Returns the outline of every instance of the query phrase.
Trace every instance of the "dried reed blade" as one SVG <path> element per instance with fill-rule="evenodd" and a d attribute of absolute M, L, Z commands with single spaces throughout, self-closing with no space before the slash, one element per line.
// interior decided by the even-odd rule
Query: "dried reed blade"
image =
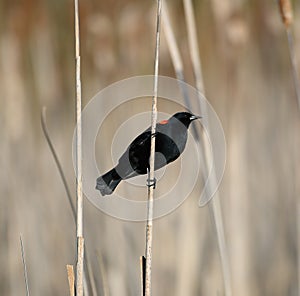
<path fill-rule="evenodd" d="M 297 100 L 299 112 L 300 110 L 300 90 L 299 77 L 297 61 L 295 52 L 294 41 L 293 35 L 290 27 L 289 27 L 287 28 L 286 29 L 287 38 L 288 40 L 289 54 L 292 67 L 292 71 L 294 84 Z"/>
<path fill-rule="evenodd" d="M 21 251 L 23 267 L 24 278 L 25 282 L 26 291 L 26 295 L 28 296 L 30 295 L 29 290 L 28 279 L 27 268 L 26 264 L 25 253 L 23 243 L 22 237 L 20 234 L 20 241 Z"/>
<path fill-rule="evenodd" d="M 76 212 L 74 204 L 69 188 L 68 184 L 60 162 L 53 144 L 51 140 L 47 126 L 46 115 L 46 108 L 45 105 L 42 109 L 41 118 L 41 123 L 43 132 L 54 159 L 55 163 L 57 167 L 64 186 L 67 196 L 72 212 L 74 218 L 76 221 Z"/>
<path fill-rule="evenodd" d="M 67 272 L 69 287 L 70 296 L 75 296 L 75 281 L 73 265 L 67 265 L 66 268 L 67 268 Z"/>
<path fill-rule="evenodd" d="M 278 2 L 281 15 L 283 24 L 285 26 L 288 43 L 289 51 L 289 55 L 291 63 L 292 69 L 294 86 L 297 98 L 298 109 L 300 112 L 300 91 L 299 76 L 298 69 L 297 60 L 295 52 L 294 40 L 292 32 L 293 16 L 293 10 L 291 5 L 290 0 L 280 0 Z M 296 204 L 297 209 L 296 213 L 297 225 L 297 241 L 298 259 L 297 263 L 298 267 L 298 293 L 300 296 L 300 201 L 298 195 L 297 198 Z M 298 166 L 296 166 L 296 172 L 299 172 Z M 297 173 L 296 176 L 300 176 Z M 296 194 L 300 194 L 297 191 Z M 297 159 L 297 156 L 294 157 Z"/>
<path fill-rule="evenodd" d="M 163 16 L 163 28 L 164 30 L 167 43 L 171 57 L 172 62 L 175 70 L 176 76 L 179 81 L 185 82 L 185 80 L 183 68 L 183 64 L 181 56 L 179 50 L 172 27 L 169 15 L 168 9 L 167 2 L 164 3 L 164 8 L 162 12 Z M 191 110 L 191 104 L 186 86 L 184 83 L 180 83 L 180 86 L 184 101 L 188 110 Z M 194 134 L 196 140 L 199 141 L 199 134 L 195 126 L 196 125 L 192 125 L 193 134 Z M 201 159 L 201 163 L 203 162 Z"/>
<path fill-rule="evenodd" d="M 289 28 L 293 21 L 293 12 L 292 7 L 290 1 L 291 0 L 279 0 L 278 5 L 279 3 L 280 12 L 282 19 L 283 22 L 286 28 Z"/>
<path fill-rule="evenodd" d="M 231 273 L 229 263 L 227 247 L 225 239 L 223 219 L 222 219 L 219 195 L 217 191 L 214 197 L 209 204 L 209 209 L 213 218 L 214 224 L 216 228 L 217 238 L 219 250 L 221 261 L 224 284 L 225 295 L 228 296 L 232 295 L 231 278 Z M 196 83 L 196 87 L 198 91 L 204 93 L 204 88 L 198 42 L 197 38 L 196 25 L 193 6 L 191 0 L 183 0 L 188 33 L 189 47 Z M 205 167 L 207 170 L 208 166 L 209 152 L 210 150 L 207 141 L 204 141 L 203 145 L 206 164 Z M 201 113 L 205 117 L 207 117 L 207 113 L 205 105 L 201 103 Z M 213 170 L 212 176 L 215 180 L 216 178 L 214 171 Z M 217 184 L 217 182 L 212 182 L 212 184 Z"/>

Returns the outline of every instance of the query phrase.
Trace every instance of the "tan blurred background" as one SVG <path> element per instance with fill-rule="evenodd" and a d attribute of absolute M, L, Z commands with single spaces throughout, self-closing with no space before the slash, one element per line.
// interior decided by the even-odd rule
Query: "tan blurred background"
<path fill-rule="evenodd" d="M 239 296 L 270 295 L 274 296 L 299 295 L 297 280 L 297 221 L 296 200 L 300 193 L 299 178 L 297 174 L 299 122 L 285 32 L 280 19 L 276 1 L 215 0 L 211 1 L 194 1 L 206 94 L 222 121 L 227 143 L 227 163 L 224 178 L 219 190 L 222 206 L 232 274 L 233 295 Z M 25 295 L 19 236 L 23 235 L 31 295 L 68 295 L 66 264 L 74 264 L 75 244 L 75 226 L 62 183 L 41 130 L 40 119 L 41 106 L 47 106 L 48 124 L 49 130 L 74 196 L 75 184 L 71 155 L 71 144 L 74 126 L 74 54 L 73 1 L 0 0 L 0 7 L 0 209 L 0 295 Z M 155 1 L 91 1 L 80 1 L 83 104 L 87 104 L 93 95 L 109 84 L 128 77 L 153 73 L 155 14 Z M 223 295 L 224 291 L 216 238 L 207 208 L 198 209 L 196 192 L 173 213 L 156 221 L 154 225 L 153 266 L 153 295 Z M 110 295 L 139 295 L 139 256 L 144 253 L 144 224 L 119 221 L 104 214 L 85 201 L 84 213 L 86 246 L 91 258 L 98 294 L 104 295 L 103 289 Z M 174 28 L 184 59 L 187 81 L 194 85 L 188 49 L 182 1 L 169 1 Z M 175 77 L 164 37 L 162 35 L 160 74 Z M 294 34 L 298 59 L 300 36 L 300 21 L 299 1 L 294 1 L 295 15 Z"/>

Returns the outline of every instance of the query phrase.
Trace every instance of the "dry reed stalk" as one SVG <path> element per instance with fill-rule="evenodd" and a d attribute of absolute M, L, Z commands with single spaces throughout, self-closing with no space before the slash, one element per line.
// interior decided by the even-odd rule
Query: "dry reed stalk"
<path fill-rule="evenodd" d="M 196 24 L 193 10 L 193 6 L 191 0 L 183 0 L 185 15 L 187 28 L 189 47 L 192 63 L 196 82 L 196 86 L 197 90 L 203 93 L 204 93 L 204 88 L 201 63 L 199 52 L 199 49 L 197 37 Z"/>
<path fill-rule="evenodd" d="M 84 262 L 84 238 L 82 237 L 77 237 L 77 245 L 78 243 L 77 250 L 77 262 L 76 281 L 76 296 L 81 295 L 83 295 L 84 287 L 84 272 L 83 274 L 84 268 L 83 270 Z"/>
<path fill-rule="evenodd" d="M 300 111 L 300 93 L 299 76 L 297 68 L 297 61 L 295 53 L 294 40 L 293 35 L 291 29 L 293 22 L 293 12 L 290 0 L 279 0 L 279 3 L 278 1 L 281 16 L 283 24 L 284 24 L 286 30 L 287 40 L 288 40 L 289 54 L 291 62 L 293 74 L 294 85 L 296 93 L 298 103 L 298 107 Z"/>
<path fill-rule="evenodd" d="M 179 80 L 184 81 L 183 66 L 182 58 L 181 57 L 178 46 L 176 42 L 169 15 L 168 7 L 167 2 L 165 2 L 163 12 L 162 10 L 163 18 L 163 27 L 165 34 L 166 39 L 170 54 L 172 61 L 177 77 L 178 78 L 183 78 Z"/>
<path fill-rule="evenodd" d="M 298 69 L 297 60 L 295 52 L 294 40 L 292 32 L 293 16 L 293 11 L 292 6 L 290 0 L 280 0 L 278 1 L 282 21 L 285 27 L 287 38 L 289 50 L 289 54 L 292 68 L 293 79 L 298 105 L 298 109 L 300 112 L 300 91 L 299 76 Z M 298 271 L 297 269 L 298 275 L 298 293 L 300 296 L 300 201 L 298 196 L 297 201 L 296 217 L 297 221 L 297 241 L 298 259 L 297 263 Z M 298 166 L 296 163 L 296 174 L 297 178 L 300 175 Z M 297 155 L 295 155 L 295 160 L 297 159 Z M 300 194 L 297 191 L 296 194 Z"/>
<path fill-rule="evenodd" d="M 49 135 L 49 134 L 46 121 L 46 107 L 43 107 L 41 117 L 42 130 L 49 146 L 57 167 L 64 186 L 71 209 L 75 223 L 76 225 L 76 212 L 72 197 L 67 183 L 66 178 L 56 152 L 53 144 Z M 85 262 L 86 266 L 86 270 L 87 280 L 84 273 L 84 281 L 86 282 L 85 287 L 87 286 L 87 282 L 88 282 L 92 290 L 92 295 L 97 295 L 96 286 L 93 275 L 93 272 L 89 261 L 87 252 L 85 252 L 84 255 Z M 85 294 L 88 294 L 87 288 L 85 288 Z"/>
<path fill-rule="evenodd" d="M 163 16 L 163 27 L 165 34 L 166 39 L 172 62 L 175 70 L 176 76 L 179 81 L 185 82 L 183 66 L 182 60 L 176 40 L 174 34 L 169 15 L 167 2 L 164 3 L 164 8 L 162 12 Z M 178 288 L 176 289 L 177 295 L 191 294 L 193 290 L 193 283 L 195 282 L 198 264 L 201 264 L 198 259 L 197 264 L 193 257 L 190 262 L 186 257 L 180 265 L 180 273 L 184 276 L 178 276 L 181 278 L 177 282 Z M 181 90 L 186 106 L 190 109 L 191 104 L 187 89 L 184 83 L 180 83 Z M 202 141 L 199 141 L 199 134 L 197 129 L 195 125 L 192 125 L 193 133 L 199 145 L 202 145 Z M 187 236 L 191 234 L 186 232 L 186 227 L 190 229 L 187 221 L 183 221 L 183 225 L 181 225 L 182 231 Z M 204 157 L 203 153 L 200 153 L 200 163 L 205 163 Z M 188 272 L 195 276 L 184 277 L 187 271 Z M 194 245 L 193 247 L 197 249 L 198 254 L 200 254 L 199 246 Z M 203 172 L 203 181 L 205 184 L 205 177 Z M 199 242 L 202 242 L 203 240 L 198 237 Z M 188 250 L 191 251 L 190 246 L 188 246 Z M 204 232 L 201 232 L 201 235 L 204 236 Z M 184 245 L 181 247 L 184 248 Z"/>
<path fill-rule="evenodd" d="M 299 252 L 300 248 L 300 203 L 298 200 L 297 205 L 297 238 L 297 247 L 298 253 L 297 264 L 298 266 L 297 265 L 298 278 L 297 276 L 298 284 L 298 295 L 300 295 L 300 256 Z M 300 175 L 298 174 L 297 174 L 298 176 Z"/>
<path fill-rule="evenodd" d="M 75 283 L 74 272 L 73 265 L 68 265 L 66 266 L 67 268 L 67 273 L 69 286 L 70 296 L 75 296 Z"/>
<path fill-rule="evenodd" d="M 46 117 L 46 107 L 43 107 L 41 115 L 41 123 L 43 132 L 46 139 L 49 147 L 54 159 L 55 163 L 57 167 L 64 186 L 71 209 L 73 216 L 75 224 L 76 224 L 76 212 L 74 204 L 67 181 L 57 154 L 56 152 L 48 131 Z M 84 273 L 85 291 L 86 296 L 88 293 L 87 286 L 88 282 L 90 286 L 92 291 L 92 295 L 97 295 L 96 283 L 95 282 L 88 254 L 87 250 L 84 254 L 86 273 Z"/>
<path fill-rule="evenodd" d="M 81 87 L 81 80 L 80 57 L 80 45 L 79 22 L 79 11 L 78 0 L 74 0 L 75 28 L 75 50 L 76 80 L 76 145 L 76 184 L 77 214 L 76 235 L 77 233 L 77 253 L 76 276 L 76 295 L 81 296 L 83 295 L 84 261 L 84 249 L 83 226 L 83 205 L 82 182 L 82 131 L 81 112 L 82 108 Z"/>
<path fill-rule="evenodd" d="M 157 104 L 158 82 L 159 60 L 160 36 L 161 16 L 162 4 L 162 0 L 158 0 L 157 2 L 156 41 L 155 51 L 154 74 L 154 93 L 152 99 L 151 126 L 151 139 L 150 158 L 149 162 L 150 168 L 148 175 L 148 192 L 147 213 L 146 236 L 146 258 L 145 281 L 145 296 L 151 296 L 151 285 L 152 253 L 153 227 L 153 210 L 155 182 L 154 170 L 155 156 L 155 138 L 157 115 Z"/>
<path fill-rule="evenodd" d="M 163 27 L 169 50 L 171 57 L 172 62 L 176 73 L 176 76 L 179 81 L 185 82 L 182 59 L 179 50 L 174 34 L 170 20 L 167 4 L 167 2 L 165 2 L 163 12 L 162 10 L 163 16 Z M 187 90 L 184 84 L 180 84 L 182 94 L 185 102 L 189 110 L 190 108 L 191 110 L 191 105 Z M 196 130 L 194 124 L 192 127 L 196 136 L 198 134 Z"/>
<path fill-rule="evenodd" d="M 278 2 L 282 19 L 283 22 L 286 28 L 289 28 L 293 21 L 293 13 L 291 5 L 290 0 L 279 0 Z"/>
<path fill-rule="evenodd" d="M 224 284 L 225 295 L 228 296 L 232 295 L 231 279 L 231 275 L 228 257 L 227 245 L 225 240 L 224 227 L 221 211 L 220 201 L 218 192 L 216 192 L 214 198 L 210 201 L 209 205 L 209 209 L 213 218 L 214 223 L 216 230 L 219 250 L 221 261 Z M 185 16 L 187 24 L 187 28 L 189 44 L 189 48 L 192 61 L 193 69 L 196 82 L 196 87 L 198 91 L 204 93 L 204 88 L 199 49 L 197 37 L 195 17 L 194 16 L 193 6 L 191 0 L 183 0 L 184 6 Z M 209 166 L 208 162 L 209 156 L 209 143 L 205 140 L 203 144 L 204 151 L 205 169 L 207 170 Z M 206 107 L 204 104 L 200 104 L 201 112 L 206 119 L 207 115 Z M 212 175 L 215 181 L 211 184 L 217 184 L 215 174 L 213 170 Z"/>
<path fill-rule="evenodd" d="M 289 53 L 292 67 L 293 77 L 296 95 L 297 96 L 298 108 L 300 111 L 300 93 L 299 74 L 297 68 L 297 61 L 295 51 L 294 43 L 294 39 L 290 28 L 286 28 L 286 32 L 288 41 Z"/>
<path fill-rule="evenodd" d="M 66 178 L 59 160 L 53 144 L 50 137 L 47 126 L 46 119 L 46 107 L 42 107 L 41 119 L 41 123 L 43 132 L 49 147 L 54 159 L 55 163 L 57 167 L 64 186 L 72 213 L 75 220 L 76 222 L 76 212 L 72 197 L 67 182 Z"/>
<path fill-rule="evenodd" d="M 209 207 L 216 230 L 222 266 L 225 290 L 226 295 L 231 295 L 231 278 L 228 258 L 224 232 L 223 222 L 218 194 L 216 192 L 215 200 L 211 201 Z M 194 68 L 194 73 L 196 80 L 196 86 L 198 90 L 204 92 L 204 86 L 202 77 L 201 64 L 199 53 L 197 38 L 196 37 L 195 22 L 192 5 L 190 1 L 184 1 L 189 37 L 189 43 L 191 56 Z M 167 11 L 166 4 L 164 10 L 164 28 L 168 45 L 178 80 L 184 81 L 184 77 L 181 57 L 174 36 Z M 205 170 L 207 173 L 208 167 L 208 154 L 209 148 L 206 141 L 203 148 L 203 155 L 200 155 L 202 162 L 205 166 L 203 169 L 205 176 Z M 186 101 L 189 101 L 189 99 L 184 89 L 182 89 L 183 95 Z M 206 113 L 205 108 L 202 106 L 201 110 L 205 116 Z M 196 130 L 196 136 L 198 133 Z"/>
<path fill-rule="evenodd" d="M 24 278 L 25 282 L 26 291 L 26 295 L 28 296 L 30 295 L 29 290 L 28 279 L 27 268 L 26 264 L 25 253 L 23 243 L 22 237 L 20 234 L 20 241 L 21 251 L 23 267 Z"/>
<path fill-rule="evenodd" d="M 209 205 L 210 212 L 216 229 L 223 273 L 225 290 L 226 295 L 231 295 L 231 280 L 227 250 L 225 239 L 223 223 L 219 199 L 217 192 L 215 198 Z M 164 20 L 164 28 L 172 60 L 178 80 L 184 81 L 182 62 L 172 29 L 172 27 L 170 23 L 166 4 L 163 12 Z M 196 70 L 194 71 L 197 83 L 197 89 L 204 91 L 200 59 L 198 56 L 198 43 L 195 37 L 190 39 L 190 46 L 192 49 L 192 57 L 193 65 L 197 65 Z M 204 153 L 200 155 L 201 161 L 204 165 L 203 170 L 205 175 L 207 175 L 208 165 L 208 155 L 209 147 L 207 141 L 204 144 Z M 195 26 L 195 21 L 193 17 L 187 17 L 188 21 L 188 28 Z M 187 3 L 187 15 L 190 15 L 192 7 L 190 3 Z M 194 30 L 189 30 L 190 36 L 194 36 L 197 32 Z M 189 100 L 184 91 L 182 89 L 185 100 Z M 205 114 L 205 110 L 202 105 L 201 111 Z M 198 134 L 197 130 L 195 134 Z M 201 138 L 205 140 L 205 137 Z"/>

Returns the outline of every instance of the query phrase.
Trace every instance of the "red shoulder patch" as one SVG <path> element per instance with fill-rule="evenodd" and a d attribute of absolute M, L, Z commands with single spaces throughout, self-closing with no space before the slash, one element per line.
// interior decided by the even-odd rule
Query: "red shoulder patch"
<path fill-rule="evenodd" d="M 168 120 L 163 120 L 158 123 L 160 124 L 167 124 L 168 122 Z"/>

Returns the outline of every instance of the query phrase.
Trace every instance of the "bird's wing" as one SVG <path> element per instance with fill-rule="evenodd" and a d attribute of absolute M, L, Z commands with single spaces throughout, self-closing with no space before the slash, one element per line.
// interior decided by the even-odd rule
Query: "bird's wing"
<path fill-rule="evenodd" d="M 147 168 L 149 164 L 150 151 L 151 139 L 151 130 L 147 130 L 141 134 L 136 138 L 134 140 L 130 145 L 129 148 L 129 156 L 131 164 L 134 170 L 138 172 L 140 174 L 144 174 L 147 172 Z"/>
<path fill-rule="evenodd" d="M 149 130 L 147 130 L 134 139 L 132 143 L 130 144 L 129 149 L 130 151 L 134 149 L 149 149 L 149 144 L 151 140 L 151 131 Z"/>
<path fill-rule="evenodd" d="M 119 159 L 118 169 L 121 173 L 124 179 L 132 177 L 138 174 L 145 174 L 147 171 L 149 155 L 150 151 L 151 135 L 151 131 L 147 130 L 141 134 L 133 140 L 127 149 Z"/>

